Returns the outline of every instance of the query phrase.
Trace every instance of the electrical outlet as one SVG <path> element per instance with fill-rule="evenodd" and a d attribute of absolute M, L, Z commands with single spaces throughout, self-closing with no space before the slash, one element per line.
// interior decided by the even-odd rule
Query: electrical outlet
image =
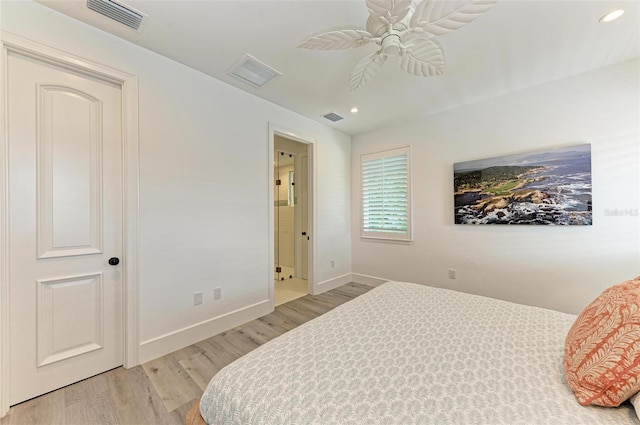
<path fill-rule="evenodd" d="M 332 259 L 330 263 L 332 269 L 333 268 L 335 267 L 335 260 Z"/>
<path fill-rule="evenodd" d="M 222 289 L 220 288 L 214 288 L 214 300 L 220 300 L 222 297 Z"/>
<path fill-rule="evenodd" d="M 199 305 L 203 303 L 203 292 L 197 292 L 193 294 L 194 298 L 193 305 Z"/>
<path fill-rule="evenodd" d="M 449 279 L 456 279 L 456 270 L 454 269 L 449 269 L 448 271 L 448 275 Z"/>

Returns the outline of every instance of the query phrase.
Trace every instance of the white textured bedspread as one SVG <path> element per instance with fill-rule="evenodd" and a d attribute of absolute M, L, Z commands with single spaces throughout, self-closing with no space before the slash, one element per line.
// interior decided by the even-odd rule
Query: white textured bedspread
<path fill-rule="evenodd" d="M 568 424 L 639 424 L 631 405 L 626 404 L 618 408 L 581 407 L 564 381 L 562 362 L 564 339 L 576 316 L 503 301 L 409 283 L 389 282 L 265 344 L 223 369 L 212 379 L 201 401 L 201 414 L 210 425 L 300 425 L 321 424 L 396 425 L 459 424 Z"/>

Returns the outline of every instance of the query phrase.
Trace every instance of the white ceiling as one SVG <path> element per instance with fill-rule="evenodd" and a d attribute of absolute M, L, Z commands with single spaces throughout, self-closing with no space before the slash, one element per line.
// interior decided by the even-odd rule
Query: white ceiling
<path fill-rule="evenodd" d="M 375 45 L 341 51 L 322 51 L 299 49 L 294 46 L 309 36 L 328 29 L 348 26 L 364 28 L 368 13 L 364 0 L 259 0 L 255 1 L 125 0 L 126 4 L 150 16 L 141 34 L 87 9 L 83 0 L 39 1 L 47 6 L 196 69 L 248 92 L 352 135 L 579 73 L 640 57 L 640 1 L 587 0 L 499 0 L 487 13 L 460 29 L 438 37 L 444 51 L 446 63 L 444 75 L 436 77 L 415 77 L 405 73 L 391 59 L 374 79 L 356 92 L 349 91 L 348 80 L 352 69 L 361 58 L 375 50 Z M 227 70 L 248 53 L 284 74 L 261 89 L 256 89 L 226 74 Z M 598 22 L 601 16 L 619 7 L 627 11 L 619 20 L 606 24 Z M 320 116 L 333 111 L 346 119 L 334 124 Z M 354 115 L 348 111 L 355 105 L 361 111 Z"/>

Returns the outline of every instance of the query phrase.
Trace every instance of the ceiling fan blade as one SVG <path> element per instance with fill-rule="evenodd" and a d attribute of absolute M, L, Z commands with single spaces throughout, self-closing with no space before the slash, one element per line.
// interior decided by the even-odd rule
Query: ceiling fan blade
<path fill-rule="evenodd" d="M 497 1 L 495 0 L 425 0 L 418 5 L 410 21 L 410 28 L 420 28 L 425 32 L 432 35 L 441 35 L 459 28 L 472 21 L 485 12 Z"/>
<path fill-rule="evenodd" d="M 400 67 L 410 74 L 417 76 L 434 76 L 441 75 L 444 71 L 444 58 L 442 50 L 438 43 L 432 39 L 413 39 L 404 44 L 405 50 L 400 59 Z"/>
<path fill-rule="evenodd" d="M 402 20 L 408 13 L 411 6 L 412 0 L 366 0 L 366 4 L 370 14 L 383 20 L 383 22 L 393 24 Z"/>
<path fill-rule="evenodd" d="M 380 17 L 376 15 L 370 14 L 367 20 L 365 27 L 368 32 L 374 36 L 378 37 L 385 33 L 388 29 L 388 25 L 386 25 Z"/>
<path fill-rule="evenodd" d="M 297 47 L 302 48 L 324 50 L 337 50 L 358 47 L 362 46 L 368 43 L 372 37 L 370 33 L 366 31 L 354 29 L 348 29 L 344 30 L 337 30 L 324 33 L 310 38 L 297 45 Z"/>
<path fill-rule="evenodd" d="M 373 78 L 382 67 L 387 60 L 387 56 L 378 51 L 369 56 L 366 57 L 359 62 L 354 69 L 351 75 L 349 83 L 352 91 L 356 90 Z"/>

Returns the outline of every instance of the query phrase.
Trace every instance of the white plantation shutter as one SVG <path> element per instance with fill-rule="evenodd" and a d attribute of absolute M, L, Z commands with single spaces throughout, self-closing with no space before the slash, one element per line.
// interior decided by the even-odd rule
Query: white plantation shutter
<path fill-rule="evenodd" d="M 387 151 L 363 155 L 361 157 L 362 199 L 362 237 L 402 240 L 411 240 L 411 203 L 410 166 L 411 162 L 410 147 L 404 147 Z"/>

